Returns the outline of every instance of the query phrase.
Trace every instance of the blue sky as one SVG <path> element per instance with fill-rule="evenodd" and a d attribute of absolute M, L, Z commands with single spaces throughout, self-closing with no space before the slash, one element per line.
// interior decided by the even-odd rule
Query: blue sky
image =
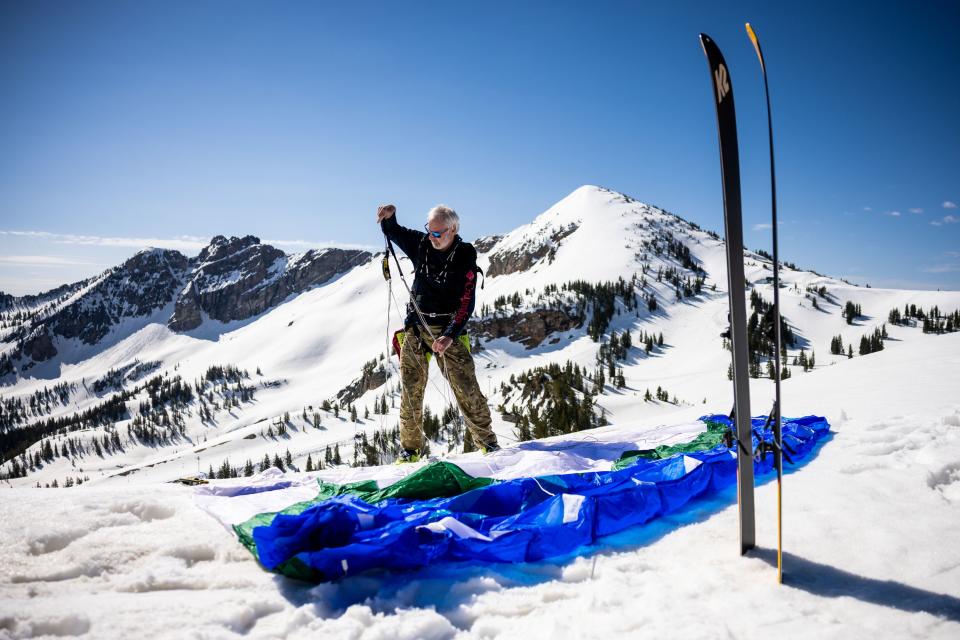
<path fill-rule="evenodd" d="M 769 177 L 764 104 L 759 66 L 742 24 L 749 20 L 759 33 L 768 65 L 775 125 L 782 256 L 796 264 L 872 286 L 960 289 L 960 93 L 959 6 L 956 2 L 836 3 L 442 2 L 3 2 L 0 8 L 0 238 L 0 291 L 32 293 L 99 272 L 147 245 L 172 246 L 193 255 L 211 236 L 255 234 L 291 252 L 324 243 L 379 246 L 383 238 L 372 221 L 377 203 L 394 201 L 404 222 L 419 223 L 428 207 L 443 201 L 460 211 L 467 239 L 518 227 L 582 184 L 599 184 L 660 206 L 711 229 L 722 231 L 722 199 L 715 125 L 707 67 L 696 35 L 706 31 L 720 44 L 729 64 L 737 103 L 747 246 L 769 248 Z"/>

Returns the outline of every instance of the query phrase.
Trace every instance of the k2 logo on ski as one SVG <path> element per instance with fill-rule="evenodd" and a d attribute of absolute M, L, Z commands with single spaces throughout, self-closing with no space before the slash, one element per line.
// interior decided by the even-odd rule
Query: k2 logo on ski
<path fill-rule="evenodd" d="M 720 64 L 714 73 L 715 77 L 715 85 L 717 89 L 718 98 L 717 99 L 718 103 L 722 102 L 723 98 L 730 92 L 730 87 L 727 69 L 724 64 Z"/>

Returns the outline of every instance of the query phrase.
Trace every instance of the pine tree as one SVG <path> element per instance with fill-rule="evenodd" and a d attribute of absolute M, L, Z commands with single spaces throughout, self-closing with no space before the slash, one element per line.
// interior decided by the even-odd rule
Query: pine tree
<path fill-rule="evenodd" d="M 855 318 L 859 315 L 858 310 L 858 306 L 854 305 L 851 301 L 847 301 L 844 308 L 844 316 L 848 325 L 852 325 Z"/>
<path fill-rule="evenodd" d="M 308 472 L 314 471 L 312 457 L 312 455 L 308 454 L 308 458 L 307 458 L 305 471 Z"/>

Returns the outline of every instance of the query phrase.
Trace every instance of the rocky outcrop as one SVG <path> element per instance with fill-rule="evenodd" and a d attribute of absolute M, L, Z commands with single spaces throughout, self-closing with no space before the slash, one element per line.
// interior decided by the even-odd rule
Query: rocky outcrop
<path fill-rule="evenodd" d="M 555 230 L 545 237 L 538 237 L 536 241 L 529 241 L 516 248 L 494 251 L 489 258 L 489 265 L 486 271 L 486 276 L 493 277 L 527 270 L 544 257 L 552 257 L 561 240 L 575 232 L 579 225 L 571 223 L 565 226 Z"/>
<path fill-rule="evenodd" d="M 369 252 L 334 248 L 314 250 L 292 257 L 250 235 L 243 238 L 216 236 L 197 258 L 193 275 L 177 297 L 173 314 L 167 324 L 174 331 L 188 331 L 200 325 L 204 315 L 222 322 L 246 319 L 258 315 L 280 303 L 292 294 L 300 293 L 345 271 L 371 255 Z"/>
<path fill-rule="evenodd" d="M 490 317 L 470 322 L 468 330 L 471 334 L 481 336 L 489 340 L 504 337 L 524 345 L 530 349 L 540 345 L 553 333 L 566 331 L 583 326 L 584 318 L 575 310 L 544 309 L 533 311 L 516 313 L 505 317 Z"/>
<path fill-rule="evenodd" d="M 202 310 L 212 318 L 225 322 L 252 316 L 251 310 L 259 306 L 251 293 L 283 267 L 286 257 L 283 252 L 269 245 L 262 245 L 257 237 L 250 235 L 241 238 L 218 235 L 201 252 L 194 261 L 193 272 L 186 285 L 176 298 L 174 312 L 167 324 L 174 331 L 184 331 L 194 329 L 202 323 Z"/>
<path fill-rule="evenodd" d="M 502 235 L 491 235 L 489 236 L 483 236 L 477 239 L 472 243 L 478 253 L 485 253 L 491 250 L 503 237 Z"/>
<path fill-rule="evenodd" d="M 54 346 L 50 334 L 45 331 L 40 331 L 28 339 L 24 344 L 24 352 L 31 358 L 36 361 L 43 361 L 53 357 L 57 354 L 56 348 Z"/>
<path fill-rule="evenodd" d="M 177 251 L 157 249 L 151 249 L 139 252 L 121 265 L 112 269 L 79 299 L 62 307 L 42 323 L 54 334 L 64 338 L 76 338 L 86 344 L 95 344 L 105 337 L 112 327 L 123 318 L 145 316 L 167 305 L 181 286 L 188 266 L 188 259 Z"/>
<path fill-rule="evenodd" d="M 368 362 L 364 367 L 361 377 L 352 382 L 337 393 L 337 399 L 342 406 L 351 404 L 355 401 L 367 391 L 375 389 L 385 384 L 387 377 L 387 373 L 385 368 L 381 363 L 378 367 L 372 362 Z"/>
<path fill-rule="evenodd" d="M 196 258 L 190 259 L 174 250 L 152 249 L 141 251 L 122 264 L 96 277 L 31 297 L 4 297 L 2 303 L 19 307 L 32 304 L 35 308 L 20 325 L 9 331 L 5 337 L 7 344 L 17 340 L 17 350 L 9 355 L 14 360 L 23 356 L 39 362 L 57 355 L 56 342 L 57 338 L 76 339 L 87 345 L 97 344 L 126 319 L 147 317 L 173 303 L 173 313 L 166 321 L 170 328 L 181 332 L 195 328 L 207 317 L 225 322 L 253 317 L 283 302 L 287 297 L 329 280 L 372 256 L 366 251 L 329 248 L 290 256 L 253 236 L 235 237 L 216 236 Z"/>
<path fill-rule="evenodd" d="M 372 254 L 368 251 L 333 248 L 317 250 L 311 250 L 300 256 L 294 264 L 290 264 L 283 280 L 286 286 L 293 292 L 303 291 L 315 285 L 323 283 L 365 261 L 371 258 Z"/>

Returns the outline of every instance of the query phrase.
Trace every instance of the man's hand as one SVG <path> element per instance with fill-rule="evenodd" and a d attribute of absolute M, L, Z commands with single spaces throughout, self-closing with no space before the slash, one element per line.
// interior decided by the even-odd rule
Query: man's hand
<path fill-rule="evenodd" d="M 386 219 L 394 216 L 396 212 L 396 207 L 390 203 L 386 205 L 382 205 L 378 207 L 377 216 L 377 223 L 379 223 Z"/>
<path fill-rule="evenodd" d="M 432 350 L 439 355 L 441 355 L 450 347 L 453 342 L 453 339 L 447 336 L 442 336 L 435 340 L 432 346 Z"/>

